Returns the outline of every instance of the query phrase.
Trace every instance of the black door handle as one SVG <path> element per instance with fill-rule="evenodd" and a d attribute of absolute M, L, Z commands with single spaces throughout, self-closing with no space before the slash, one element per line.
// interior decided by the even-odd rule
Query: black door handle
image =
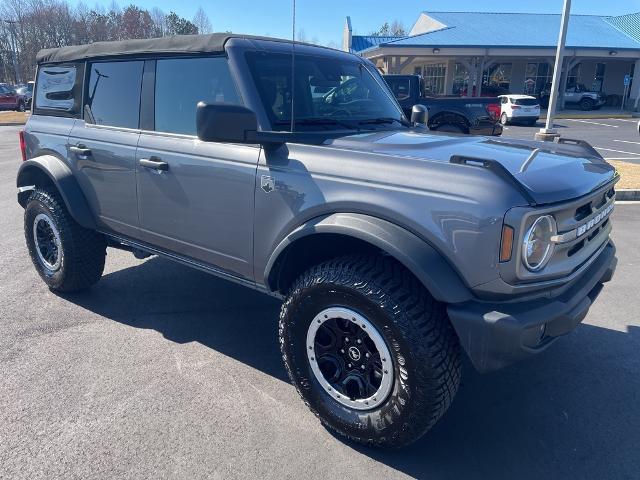
<path fill-rule="evenodd" d="M 169 163 L 162 161 L 157 157 L 151 157 L 149 158 L 143 158 L 139 159 L 139 165 L 143 166 L 143 167 L 155 170 L 162 172 L 169 170 Z"/>
<path fill-rule="evenodd" d="M 91 155 L 91 149 L 87 148 L 85 145 L 79 144 L 78 145 L 70 147 L 70 151 L 78 156 L 82 158 L 82 157 L 86 158 L 87 156 Z"/>

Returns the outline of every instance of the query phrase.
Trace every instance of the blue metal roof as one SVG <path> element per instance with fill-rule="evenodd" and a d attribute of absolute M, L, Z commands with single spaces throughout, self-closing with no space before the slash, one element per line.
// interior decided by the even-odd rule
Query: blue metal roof
<path fill-rule="evenodd" d="M 512 47 L 516 48 L 533 47 L 555 47 L 557 44 L 561 19 L 559 14 L 493 13 L 463 12 L 423 12 L 446 27 L 431 32 L 390 40 L 382 40 L 388 37 L 353 36 L 353 51 L 360 52 L 381 46 L 398 47 Z M 606 17 L 591 15 L 570 15 L 566 46 L 570 48 L 600 48 L 640 50 L 640 13 L 616 17 Z"/>
<path fill-rule="evenodd" d="M 636 41 L 640 42 L 640 12 L 613 17 L 606 17 L 605 20 L 636 40 Z"/>
<path fill-rule="evenodd" d="M 378 45 L 405 38 L 406 37 L 390 36 L 360 36 L 354 35 L 352 38 L 352 52 L 358 52 L 374 47 Z"/>

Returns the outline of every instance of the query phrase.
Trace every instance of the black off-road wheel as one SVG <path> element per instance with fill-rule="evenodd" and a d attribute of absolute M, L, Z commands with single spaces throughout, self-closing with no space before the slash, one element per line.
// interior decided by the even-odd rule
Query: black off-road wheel
<path fill-rule="evenodd" d="M 105 265 L 106 243 L 104 236 L 94 231 L 83 228 L 71 217 L 62 201 L 56 192 L 44 189 L 35 189 L 29 198 L 24 213 L 24 226 L 26 243 L 33 263 L 40 276 L 52 291 L 73 292 L 83 290 L 93 285 L 100 279 Z"/>
<path fill-rule="evenodd" d="M 295 387 L 306 404 L 326 427 L 359 443 L 375 446 L 397 448 L 410 444 L 426 433 L 448 409 L 457 391 L 461 378 L 460 349 L 458 339 L 447 317 L 444 305 L 434 300 L 421 283 L 408 271 L 393 259 L 385 256 L 351 255 L 325 262 L 308 270 L 294 284 L 282 307 L 279 328 L 281 350 L 286 368 Z"/>

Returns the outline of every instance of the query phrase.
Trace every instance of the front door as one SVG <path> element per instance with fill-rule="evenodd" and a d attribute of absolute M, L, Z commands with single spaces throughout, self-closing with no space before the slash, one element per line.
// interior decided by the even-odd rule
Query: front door
<path fill-rule="evenodd" d="M 142 130 L 136 155 L 137 181 L 139 214 L 142 237 L 147 243 L 233 275 L 252 280 L 254 194 L 256 170 L 260 149 L 256 146 L 222 144 L 202 142 L 196 138 L 195 119 L 196 106 L 198 101 L 236 103 L 240 101 L 224 57 L 192 57 L 188 58 L 159 59 L 149 73 L 154 75 L 155 82 L 147 82 L 145 76 L 145 84 L 154 85 L 149 92 L 145 89 L 145 103 L 154 105 L 152 130 Z"/>
<path fill-rule="evenodd" d="M 139 137 L 139 111 L 143 65 L 142 61 L 117 61 L 113 62 L 95 62 L 89 65 L 89 80 L 85 95 L 84 119 L 76 121 L 68 139 L 68 158 L 75 163 L 78 181 L 88 201 L 102 228 L 127 236 L 136 238 L 138 234 L 138 220 L 135 169 L 135 153 Z"/>

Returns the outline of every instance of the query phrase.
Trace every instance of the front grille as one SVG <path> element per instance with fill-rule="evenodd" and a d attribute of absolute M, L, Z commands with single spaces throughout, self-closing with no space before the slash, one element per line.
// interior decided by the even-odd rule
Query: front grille
<path fill-rule="evenodd" d="M 615 194 L 613 187 L 603 191 L 597 192 L 576 207 L 565 208 L 551 213 L 556 219 L 559 237 L 569 237 L 556 245 L 554 254 L 551 263 L 559 265 L 569 262 L 575 270 L 591 258 L 608 239 L 611 227 L 607 211 L 613 205 Z M 600 218 L 606 214 L 606 218 Z"/>
<path fill-rule="evenodd" d="M 609 218 L 615 199 L 615 193 L 612 184 L 582 198 L 543 208 L 536 208 L 526 213 L 522 219 L 519 235 L 521 239 L 539 215 L 551 215 L 555 218 L 557 227 L 557 234 L 554 238 L 554 250 L 551 258 L 543 270 L 535 272 L 528 271 L 520 259 L 523 246 L 519 245 L 516 260 L 512 266 L 505 265 L 501 272 L 502 278 L 511 283 L 532 283 L 566 277 L 591 261 L 608 241 L 611 230 L 611 222 Z"/>

